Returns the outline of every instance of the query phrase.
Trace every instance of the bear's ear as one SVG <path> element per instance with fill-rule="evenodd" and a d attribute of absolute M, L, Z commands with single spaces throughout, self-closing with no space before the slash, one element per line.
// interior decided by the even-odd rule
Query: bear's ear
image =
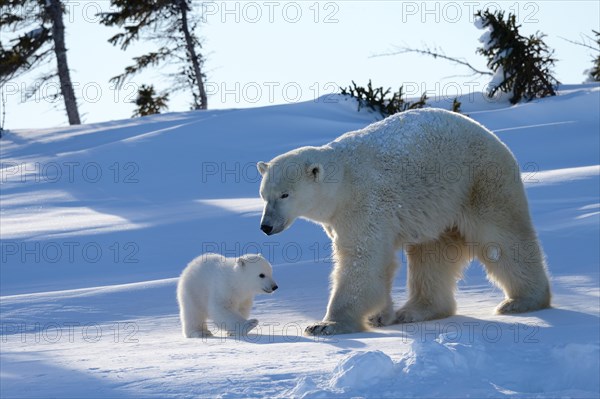
<path fill-rule="evenodd" d="M 324 175 L 324 169 L 322 164 L 315 163 L 308 165 L 307 172 L 308 176 L 315 182 L 319 182 L 323 181 Z"/>
<path fill-rule="evenodd" d="M 257 164 L 257 168 L 260 174 L 263 175 L 264 175 L 268 168 L 268 163 L 261 161 L 260 160 Z"/>
<path fill-rule="evenodd" d="M 236 259 L 236 267 L 244 267 L 246 264 L 246 262 L 244 258 L 242 257 L 240 257 Z"/>

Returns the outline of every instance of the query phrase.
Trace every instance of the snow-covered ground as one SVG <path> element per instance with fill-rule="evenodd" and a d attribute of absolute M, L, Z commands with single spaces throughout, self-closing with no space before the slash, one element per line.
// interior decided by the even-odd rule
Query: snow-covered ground
<path fill-rule="evenodd" d="M 329 240 L 317 225 L 302 220 L 280 235 L 267 237 L 258 229 L 262 204 L 258 196 L 259 177 L 254 164 L 301 145 L 318 145 L 374 121 L 378 115 L 357 111 L 355 102 L 339 97 L 326 97 L 314 102 L 254 109 L 179 113 L 75 127 L 9 132 L 1 139 L 1 276 L 0 397 L 392 397 L 598 397 L 600 393 L 600 292 L 599 288 L 600 194 L 600 86 L 563 86 L 560 96 L 515 106 L 489 104 L 478 94 L 462 97 L 463 111 L 495 131 L 515 153 L 522 168 L 535 224 L 547 255 L 554 295 L 552 309 L 515 316 L 494 316 L 493 309 L 502 298 L 501 291 L 488 283 L 479 264 L 471 265 L 458 287 L 458 316 L 431 322 L 392 326 L 364 333 L 313 339 L 300 334 L 306 325 L 323 317 L 328 294 Z M 181 335 L 175 293 L 177 277 L 189 260 L 206 251 L 232 256 L 248 252 L 262 252 L 272 262 L 279 289 L 276 293 L 257 297 L 251 316 L 260 319 L 260 327 L 245 338 L 184 339 Z M 397 254 L 403 265 L 397 276 L 393 294 L 397 307 L 406 299 L 406 268 L 403 254 Z"/>

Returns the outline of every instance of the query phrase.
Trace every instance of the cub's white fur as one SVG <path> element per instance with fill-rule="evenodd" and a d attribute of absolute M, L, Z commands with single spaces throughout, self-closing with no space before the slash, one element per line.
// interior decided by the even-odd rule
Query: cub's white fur
<path fill-rule="evenodd" d="M 231 334 L 244 334 L 254 328 L 259 322 L 255 319 L 248 319 L 255 295 L 261 293 L 271 293 L 278 288 L 272 277 L 272 268 L 269 262 L 261 255 L 251 254 L 244 255 L 236 259 L 210 253 L 201 255 L 189 263 L 182 273 L 178 283 L 177 292 L 183 336 L 188 338 L 212 336 L 207 324 L 207 319 L 211 319 L 217 327 Z"/>

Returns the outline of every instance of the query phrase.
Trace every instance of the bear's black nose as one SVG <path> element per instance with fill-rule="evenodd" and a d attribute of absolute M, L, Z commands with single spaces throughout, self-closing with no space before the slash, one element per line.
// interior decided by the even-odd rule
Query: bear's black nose
<path fill-rule="evenodd" d="M 279 286 L 275 285 L 272 287 L 272 291 L 274 291 L 278 289 L 278 287 Z"/>
<path fill-rule="evenodd" d="M 273 226 L 262 224 L 260 228 L 265 234 L 270 235 L 273 229 Z"/>

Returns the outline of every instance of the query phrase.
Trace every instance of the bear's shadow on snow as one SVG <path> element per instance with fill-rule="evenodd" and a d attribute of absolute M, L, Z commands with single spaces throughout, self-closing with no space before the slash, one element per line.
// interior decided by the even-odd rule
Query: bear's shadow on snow
<path fill-rule="evenodd" d="M 553 307 L 533 312 L 508 315 L 504 321 L 504 316 L 497 316 L 493 319 L 483 319 L 460 315 L 424 322 L 400 324 L 380 328 L 371 333 L 364 333 L 361 338 L 396 337 L 407 343 L 417 339 L 423 342 L 442 339 L 457 342 L 479 340 L 490 343 L 494 343 L 504 340 L 517 340 L 524 343 L 538 343 L 539 335 L 558 328 L 576 328 L 580 326 L 597 325 L 600 319 L 594 315 L 563 308 Z"/>
<path fill-rule="evenodd" d="M 356 339 L 363 339 L 374 334 L 371 332 L 367 332 L 350 334 L 314 337 L 312 336 L 306 336 L 302 334 L 302 331 L 289 331 L 288 333 L 280 335 L 279 334 L 257 333 L 250 332 L 244 339 L 247 343 L 264 344 L 284 344 L 305 343 L 326 344 L 336 346 L 343 348 L 361 348 L 366 346 L 366 344 Z"/>
<path fill-rule="evenodd" d="M 315 337 L 295 335 L 291 336 L 266 336 L 258 335 L 252 336 L 252 333 L 246 338 L 247 342 L 258 344 L 281 344 L 306 343 L 325 344 L 335 346 L 341 348 L 352 348 L 357 349 L 366 347 L 365 343 L 356 339 L 374 338 L 373 334 L 380 336 L 384 336 L 386 335 L 374 332 L 368 332 L 366 333 L 361 333 L 340 335 L 336 335 L 321 337 Z"/>
<path fill-rule="evenodd" d="M 244 343 L 265 345 L 270 344 L 284 344 L 305 343 L 326 344 L 336 346 L 342 348 L 361 348 L 366 346 L 366 344 L 356 339 L 362 339 L 380 337 L 384 337 L 388 335 L 377 332 L 365 332 L 350 334 L 314 337 L 302 335 L 302 333 L 294 331 L 293 333 L 279 335 L 260 331 L 262 332 L 251 332 L 244 336 L 231 336 L 233 337 L 217 336 L 202 339 L 209 341 L 213 340 L 216 342 L 219 340 L 236 340 Z"/>
<path fill-rule="evenodd" d="M 522 318 L 534 316 L 545 322 L 548 326 L 547 328 L 564 326 L 571 327 L 579 324 L 586 325 L 592 325 L 597 324 L 600 320 L 598 316 L 561 307 L 553 306 L 554 307 L 533 312 L 516 314 L 510 316 L 517 318 Z"/>

